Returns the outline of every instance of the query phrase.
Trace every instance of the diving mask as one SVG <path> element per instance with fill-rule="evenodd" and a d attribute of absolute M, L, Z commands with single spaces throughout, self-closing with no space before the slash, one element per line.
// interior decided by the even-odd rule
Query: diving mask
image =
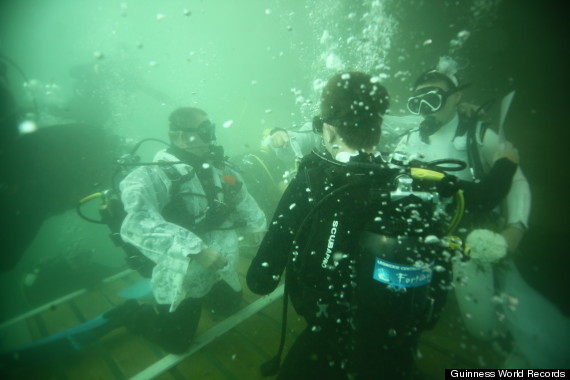
<path fill-rule="evenodd" d="M 191 142 L 196 138 L 194 137 L 198 137 L 205 143 L 210 143 L 216 139 L 215 134 L 215 125 L 208 120 L 206 120 L 201 123 L 195 128 L 187 128 L 171 129 L 171 132 L 179 133 L 182 140 L 187 140 Z"/>
<path fill-rule="evenodd" d="M 426 87 L 417 91 L 415 95 L 409 98 L 407 105 L 408 109 L 412 114 L 419 115 L 428 115 L 439 111 L 444 105 L 449 95 L 457 91 L 445 91 L 437 87 Z"/>
<path fill-rule="evenodd" d="M 409 111 L 413 114 L 418 115 L 428 115 L 436 112 L 440 110 L 444 107 L 449 96 L 462 90 L 470 86 L 470 84 L 465 84 L 446 91 L 439 87 L 431 86 L 422 88 L 415 91 L 415 95 L 411 96 L 408 100 L 407 106 Z"/>

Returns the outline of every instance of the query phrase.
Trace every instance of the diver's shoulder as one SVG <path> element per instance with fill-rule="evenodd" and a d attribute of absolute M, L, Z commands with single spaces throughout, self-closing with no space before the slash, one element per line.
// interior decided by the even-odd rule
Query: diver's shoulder
<path fill-rule="evenodd" d="M 301 160 L 299 164 L 300 167 L 308 167 L 312 166 L 316 164 L 319 158 L 314 151 L 311 151 L 310 153 L 304 156 Z"/>
<path fill-rule="evenodd" d="M 308 154 L 303 157 L 299 165 L 299 169 L 311 169 L 318 168 L 330 165 L 330 161 L 327 156 L 327 153 L 320 153 L 313 150 Z"/>

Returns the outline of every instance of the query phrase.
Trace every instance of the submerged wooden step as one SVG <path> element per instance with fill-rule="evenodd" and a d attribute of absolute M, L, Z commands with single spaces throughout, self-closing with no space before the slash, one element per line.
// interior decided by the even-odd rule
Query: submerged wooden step
<path fill-rule="evenodd" d="M 213 315 L 207 310 L 203 310 L 195 342 L 185 355 L 170 355 L 157 346 L 123 328 L 115 330 L 78 354 L 61 361 L 23 368 L 1 369 L 2 378 L 17 379 L 81 379 L 85 378 L 108 379 L 181 379 L 185 378 L 208 379 L 262 379 L 258 367 L 276 354 L 280 338 L 282 309 L 282 287 L 270 296 L 260 297 L 252 293 L 244 286 L 242 309 L 228 318 L 222 319 Z M 124 302 L 117 294 L 126 287 L 142 279 L 137 273 L 132 271 L 123 273 L 105 281 L 96 289 L 87 289 L 62 298 L 3 324 L 4 329 L 23 331 L 20 344 L 25 344 L 76 325 Z M 442 378 L 445 368 L 477 368 L 483 365 L 494 367 L 500 359 L 488 344 L 478 342 L 467 334 L 462 327 L 456 302 L 451 295 L 443 316 L 434 330 L 424 333 L 420 341 L 418 365 L 428 380 Z M 285 354 L 297 336 L 307 325 L 289 306 Z M 245 286 L 245 276 L 252 253 L 240 257 L 238 264 L 241 281 Z M 11 344 L 17 345 L 17 339 L 10 339 Z"/>

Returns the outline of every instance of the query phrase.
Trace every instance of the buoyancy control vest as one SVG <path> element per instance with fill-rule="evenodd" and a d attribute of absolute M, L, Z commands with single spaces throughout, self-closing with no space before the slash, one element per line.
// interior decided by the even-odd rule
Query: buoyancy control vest
<path fill-rule="evenodd" d="M 459 120 L 455 132 L 453 139 L 465 136 L 466 140 L 466 152 L 468 166 L 474 181 L 482 178 L 485 172 L 480 153 L 480 148 L 486 132 L 489 127 L 489 123 L 481 120 L 477 115 L 488 104 L 485 104 L 479 108 L 479 110 L 473 114 L 467 114 L 463 112 L 459 112 L 458 115 Z M 412 128 L 399 136 L 401 138 L 406 137 L 408 142 L 412 133 L 416 133 L 421 134 L 420 129 L 416 128 Z"/>
<path fill-rule="evenodd" d="M 240 192 L 243 185 L 241 181 L 236 178 L 224 163 L 207 164 L 195 159 L 190 162 L 194 170 L 183 176 L 172 166 L 165 166 L 161 169 L 166 173 L 172 183 L 170 201 L 162 210 L 162 214 L 165 220 L 183 227 L 199 235 L 204 232 L 216 229 L 232 229 L 245 226 L 245 221 L 241 220 L 233 221 L 232 226 L 221 227 L 230 216 L 237 205 Z M 201 197 L 207 200 L 208 206 L 202 215 L 193 215 L 187 211 L 188 197 Z M 194 178 L 196 175 L 205 193 L 192 193 L 184 189 L 186 183 Z M 223 177 L 220 179 L 213 166 L 222 171 Z"/>
<path fill-rule="evenodd" d="M 288 265 L 288 288 L 294 307 L 315 329 L 344 327 L 340 325 L 358 323 L 358 314 L 374 314 L 379 324 L 385 323 L 393 328 L 417 331 L 432 325 L 439 309 L 443 305 L 447 289 L 451 263 L 443 239 L 453 218 L 447 211 L 453 200 L 440 194 L 450 194 L 449 188 L 442 192 L 442 181 L 424 180 L 413 174 L 414 169 L 391 167 L 364 154 L 346 164 L 341 164 L 317 155 L 305 160 L 300 170 L 308 183 L 308 196 L 312 201 L 313 207 L 299 229 L 292 258 Z M 435 173 L 437 178 L 444 178 L 443 174 Z"/>
<path fill-rule="evenodd" d="M 133 166 L 157 165 L 168 177 L 172 184 L 170 192 L 170 202 L 163 208 L 162 216 L 169 222 L 177 224 L 194 232 L 199 235 L 209 230 L 220 229 L 232 229 L 241 227 L 246 223 L 239 220 L 227 227 L 221 227 L 237 205 L 237 197 L 243 185 L 239 180 L 228 171 L 224 176 L 223 181 L 216 181 L 210 168 L 194 159 L 188 162 L 189 156 L 180 157 L 181 151 L 175 150 L 176 156 L 198 169 L 193 171 L 186 175 L 180 174 L 174 167 L 178 162 L 139 163 L 138 158 L 130 160 L 126 163 L 120 160 L 118 173 L 123 173 L 123 179 Z M 111 231 L 110 236 L 115 245 L 122 248 L 126 255 L 126 263 L 132 269 L 138 271 L 140 275 L 146 278 L 151 277 L 155 263 L 142 254 L 136 247 L 123 241 L 120 235 L 120 230 L 126 215 L 117 187 L 100 192 L 92 194 L 80 200 L 76 209 L 80 217 L 90 222 L 107 225 Z M 209 203 L 204 215 L 196 216 L 189 213 L 184 201 L 187 196 L 205 197 Z M 94 219 L 87 216 L 81 210 L 82 205 L 96 198 L 102 200 L 99 208 L 100 220 Z M 193 179 L 197 174 L 205 194 L 183 192 L 184 184 Z M 226 171 L 225 160 L 222 149 L 216 153 L 217 158 L 215 163 L 218 168 Z M 133 152 L 130 156 L 135 156 Z"/>
<path fill-rule="evenodd" d="M 467 156 L 470 169 L 475 180 L 480 179 L 484 173 L 484 169 L 479 149 L 480 142 L 482 142 L 489 125 L 488 123 L 480 121 L 478 117 L 474 115 L 469 115 L 460 112 L 458 115 L 459 121 L 454 138 L 466 135 L 466 144 Z"/>

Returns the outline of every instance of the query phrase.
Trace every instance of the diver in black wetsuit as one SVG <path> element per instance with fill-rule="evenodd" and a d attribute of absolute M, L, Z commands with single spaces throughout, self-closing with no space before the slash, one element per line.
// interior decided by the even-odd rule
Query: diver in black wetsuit
<path fill-rule="evenodd" d="M 479 185 L 464 185 L 449 175 L 438 181 L 414 180 L 412 170 L 386 166 L 374 147 L 378 145 L 383 115 L 388 107 L 388 95 L 386 89 L 366 74 L 354 72 L 335 75 L 322 90 L 321 116 L 314 120 L 314 128 L 322 134 L 326 152 L 305 157 L 296 176 L 283 195 L 267 233 L 248 271 L 247 284 L 257 294 L 268 294 L 276 288 L 283 272 L 287 266 L 286 290 L 295 308 L 307 320 L 307 327 L 292 346 L 278 375 L 278 379 L 346 379 L 408 379 L 414 377 L 414 357 L 420 332 L 435 325 L 446 297 L 450 275 L 450 258 L 452 251 L 441 240 L 448 231 L 451 217 L 446 211 L 453 202 L 451 196 L 459 186 L 464 187 L 466 208 L 494 207 L 508 190 L 516 165 L 505 158 L 498 160 L 488 178 Z M 492 191 L 482 193 L 475 186 L 491 186 Z"/>

